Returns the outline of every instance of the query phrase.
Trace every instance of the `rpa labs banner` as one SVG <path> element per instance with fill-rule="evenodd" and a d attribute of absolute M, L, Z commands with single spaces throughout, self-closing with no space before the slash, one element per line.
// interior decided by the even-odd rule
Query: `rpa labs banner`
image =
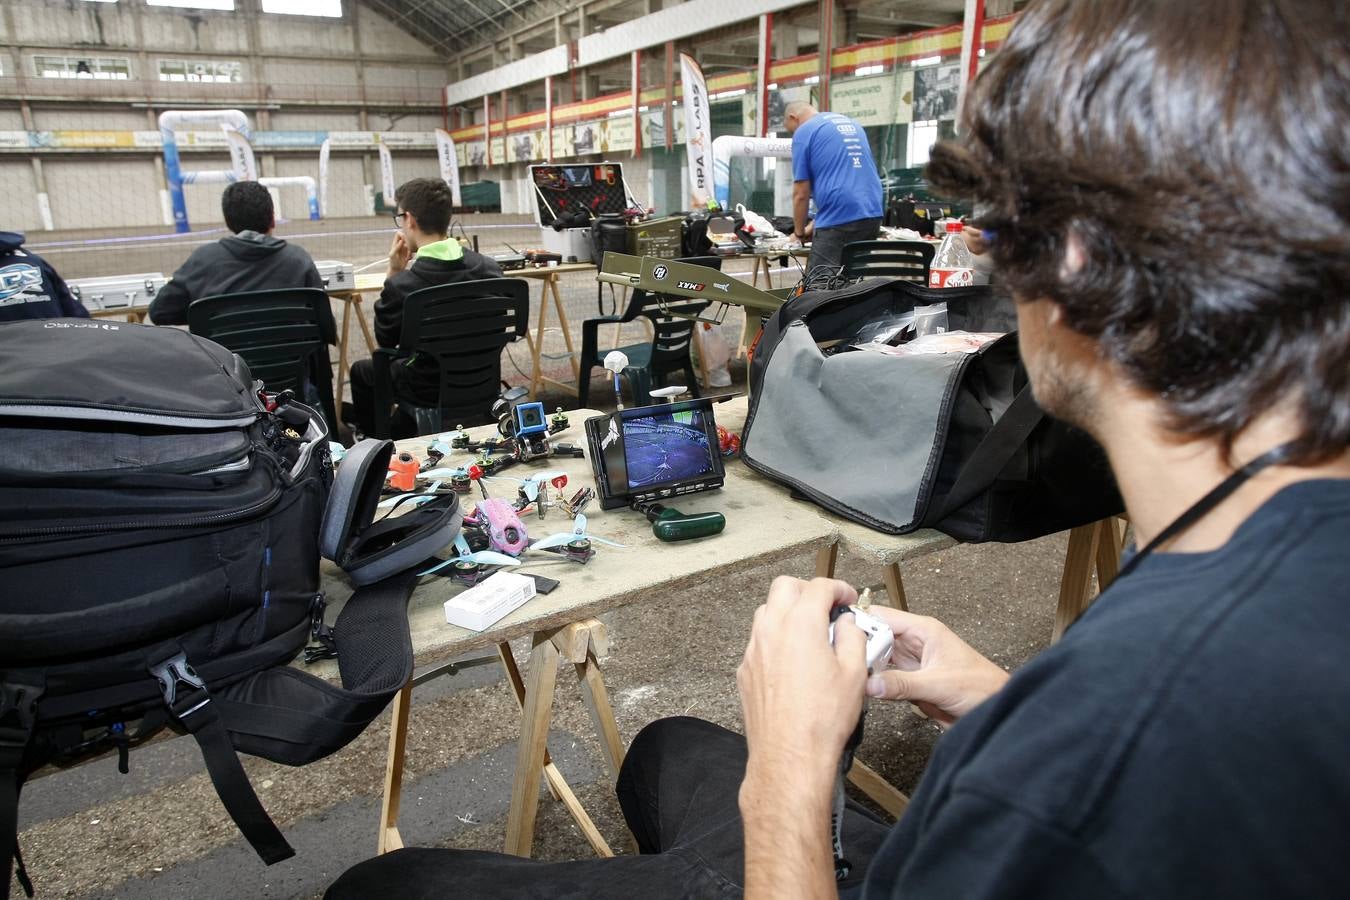
<path fill-rule="evenodd" d="M 711 153 L 712 145 L 709 102 L 705 79 L 697 62 L 687 54 L 681 54 L 680 58 L 686 143 L 688 161 L 691 207 L 698 208 L 707 206 L 711 187 Z"/>

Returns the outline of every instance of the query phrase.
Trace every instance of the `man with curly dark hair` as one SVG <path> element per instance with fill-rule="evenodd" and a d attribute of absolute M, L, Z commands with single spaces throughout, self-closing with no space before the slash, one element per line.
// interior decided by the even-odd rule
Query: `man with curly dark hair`
<path fill-rule="evenodd" d="M 1010 676 L 934 619 L 872 606 L 894 631 L 893 668 L 868 676 L 861 633 L 840 616 L 833 648 L 824 639 L 831 608 L 856 598 L 842 581 L 777 579 L 757 614 L 738 676 L 746 737 L 688 718 L 660 720 L 637 735 L 618 782 L 621 805 L 645 856 L 547 867 L 422 850 L 357 867 L 333 891 L 386 875 L 432 883 L 440 871 L 471 896 L 566 896 L 557 886 L 586 884 L 586 896 L 688 896 L 926 898 L 1335 897 L 1350 886 L 1350 677 L 1350 182 L 1350 9 L 1344 1 L 1038 0 L 1024 11 L 966 99 L 961 142 L 936 147 L 928 172 L 934 186 L 975 203 L 1003 279 L 1017 302 L 1021 347 L 1036 398 L 1048 412 L 1090 430 L 1107 450 L 1138 540 L 1119 576 L 1060 642 Z M 948 727 L 902 820 L 890 830 L 849 809 L 843 813 L 843 849 L 854 869 L 838 881 L 830 842 L 831 798 L 841 754 L 866 696 L 909 702 Z"/>

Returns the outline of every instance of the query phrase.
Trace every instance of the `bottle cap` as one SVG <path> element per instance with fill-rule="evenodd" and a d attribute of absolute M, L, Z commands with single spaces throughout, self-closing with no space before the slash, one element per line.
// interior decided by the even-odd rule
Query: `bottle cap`
<path fill-rule="evenodd" d="M 964 225 L 961 221 L 948 221 L 945 227 L 947 233 L 958 233 L 963 231 Z"/>

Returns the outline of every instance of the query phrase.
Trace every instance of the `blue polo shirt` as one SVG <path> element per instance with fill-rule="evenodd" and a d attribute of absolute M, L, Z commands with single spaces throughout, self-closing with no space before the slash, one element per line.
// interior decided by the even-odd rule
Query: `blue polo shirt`
<path fill-rule="evenodd" d="M 797 128 L 792 139 L 793 181 L 810 181 L 817 213 L 815 223 L 817 229 L 837 226 L 864 219 L 880 218 L 882 214 L 882 187 L 863 126 L 842 114 L 823 112 L 813 116 Z"/>

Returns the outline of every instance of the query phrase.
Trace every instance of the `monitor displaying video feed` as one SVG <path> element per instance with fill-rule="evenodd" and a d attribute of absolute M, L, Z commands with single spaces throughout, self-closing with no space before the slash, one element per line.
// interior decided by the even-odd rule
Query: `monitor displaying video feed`
<path fill-rule="evenodd" d="M 623 441 L 628 487 L 634 491 L 689 480 L 713 472 L 713 454 L 701 409 L 686 409 L 667 413 L 663 412 L 623 420 Z"/>
<path fill-rule="evenodd" d="M 618 411 L 589 418 L 585 423 L 588 447 L 601 507 L 607 509 L 718 488 L 723 484 L 725 473 L 719 448 L 714 408 L 715 397 L 694 399 Z"/>

